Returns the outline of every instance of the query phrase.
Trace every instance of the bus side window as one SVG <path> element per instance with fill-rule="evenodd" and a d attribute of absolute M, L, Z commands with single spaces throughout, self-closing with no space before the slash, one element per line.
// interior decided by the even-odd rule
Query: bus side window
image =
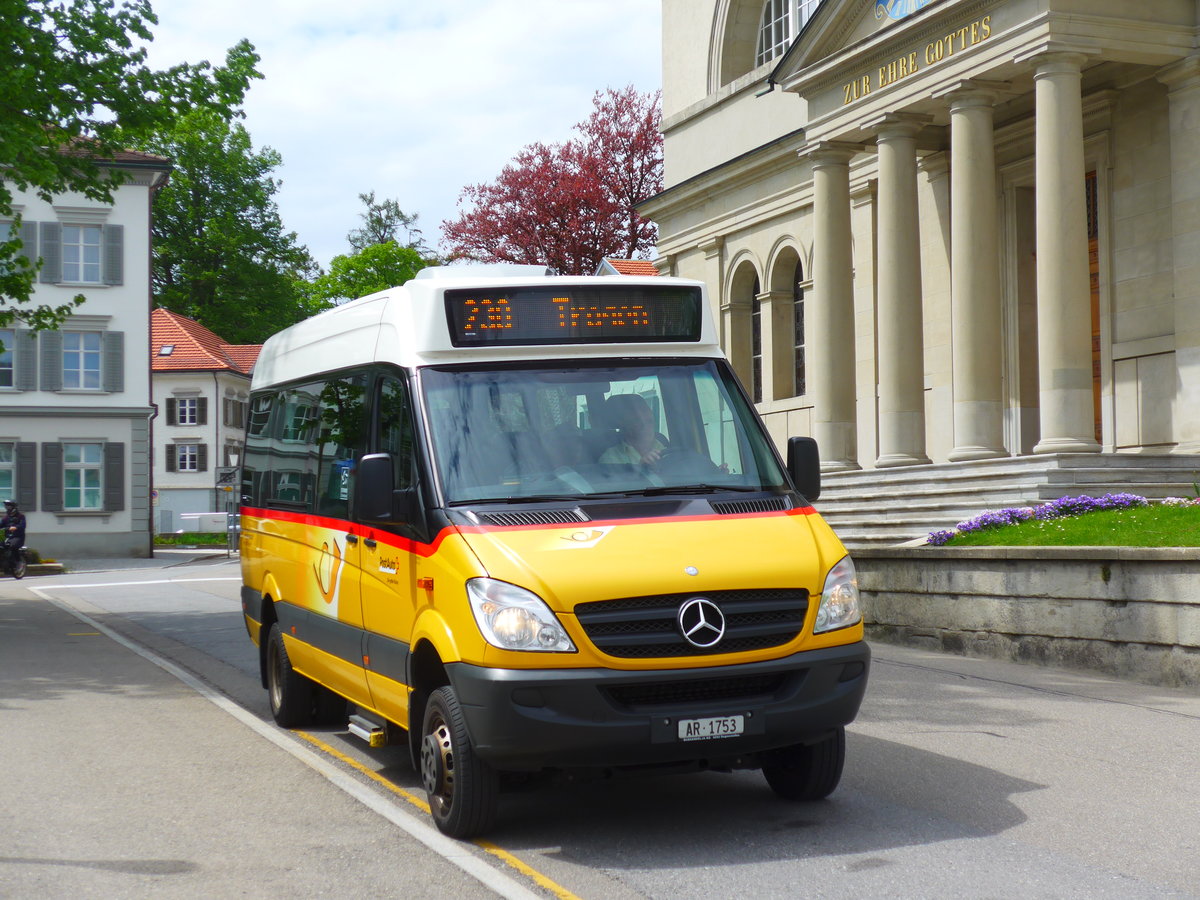
<path fill-rule="evenodd" d="M 316 451 L 318 498 L 318 513 L 343 519 L 349 515 L 349 499 L 352 494 L 354 464 L 364 451 L 366 432 L 366 377 L 364 373 L 352 373 L 328 380 L 321 388 L 319 395 L 320 409 L 316 432 L 311 441 Z"/>
<path fill-rule="evenodd" d="M 251 399 L 242 464 L 242 504 L 253 507 L 262 507 L 270 494 L 269 487 L 271 464 L 271 455 L 269 423 L 273 406 L 277 396 L 275 392 L 255 396 Z"/>
<path fill-rule="evenodd" d="M 379 391 L 379 430 L 378 451 L 391 454 L 393 461 L 393 486 L 395 490 L 403 490 L 412 487 L 415 482 L 414 474 L 415 464 L 413 441 L 413 427 L 405 384 L 400 379 L 389 376 L 382 379 Z"/>

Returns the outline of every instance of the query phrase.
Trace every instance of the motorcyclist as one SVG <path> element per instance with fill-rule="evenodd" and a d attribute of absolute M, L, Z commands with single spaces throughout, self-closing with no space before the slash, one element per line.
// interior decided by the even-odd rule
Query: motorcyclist
<path fill-rule="evenodd" d="M 4 508 L 4 515 L 0 520 L 0 531 L 3 535 L 3 539 L 6 567 L 11 568 L 16 559 L 20 548 L 24 545 L 26 530 L 26 517 L 20 511 L 16 502 L 11 499 L 6 499 L 3 504 Z"/>

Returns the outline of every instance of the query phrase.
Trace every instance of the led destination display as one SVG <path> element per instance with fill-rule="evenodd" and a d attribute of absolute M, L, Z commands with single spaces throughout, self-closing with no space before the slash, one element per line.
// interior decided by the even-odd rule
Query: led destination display
<path fill-rule="evenodd" d="M 507 346 L 516 345 L 698 341 L 700 337 L 701 299 L 700 288 L 687 286 L 599 285 L 592 287 L 573 285 L 561 288 L 467 289 L 446 290 L 445 301 L 451 339 L 454 346 Z"/>

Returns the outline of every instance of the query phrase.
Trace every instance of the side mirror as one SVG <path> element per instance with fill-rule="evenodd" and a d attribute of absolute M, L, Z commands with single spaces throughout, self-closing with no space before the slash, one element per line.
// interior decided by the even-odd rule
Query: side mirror
<path fill-rule="evenodd" d="M 355 496 L 355 516 L 364 521 L 383 524 L 401 524 L 412 521 L 415 512 L 416 498 L 415 489 L 394 490 L 393 461 L 390 454 L 379 453 L 364 455 L 356 465 Z"/>
<path fill-rule="evenodd" d="M 810 502 L 817 500 L 821 492 L 820 463 L 817 442 L 811 437 L 789 437 L 787 448 L 787 468 L 796 489 Z"/>

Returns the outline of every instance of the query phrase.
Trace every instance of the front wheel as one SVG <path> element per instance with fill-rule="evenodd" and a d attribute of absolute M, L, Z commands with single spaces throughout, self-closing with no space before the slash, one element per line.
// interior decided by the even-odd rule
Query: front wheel
<path fill-rule="evenodd" d="M 271 711 L 276 723 L 282 727 L 289 728 L 306 726 L 312 723 L 314 698 L 313 693 L 314 683 L 292 669 L 281 630 L 277 623 L 272 623 L 268 628 L 266 657 L 268 693 Z"/>
<path fill-rule="evenodd" d="M 432 816 L 438 829 L 449 836 L 462 839 L 476 835 L 488 829 L 495 817 L 499 785 L 497 773 L 484 761 L 477 757 L 471 744 L 462 710 L 452 687 L 444 686 L 430 693 L 424 716 L 420 750 L 420 769 Z"/>
<path fill-rule="evenodd" d="M 845 759 L 845 728 L 840 726 L 833 734 L 814 744 L 790 746 L 770 752 L 764 759 L 762 771 L 770 787 L 782 798 L 794 801 L 811 801 L 823 799 L 833 792 L 840 781 Z"/>
<path fill-rule="evenodd" d="M 16 550 L 12 562 L 12 574 L 15 579 L 22 579 L 26 573 L 27 564 L 24 552 L 20 550 Z"/>

